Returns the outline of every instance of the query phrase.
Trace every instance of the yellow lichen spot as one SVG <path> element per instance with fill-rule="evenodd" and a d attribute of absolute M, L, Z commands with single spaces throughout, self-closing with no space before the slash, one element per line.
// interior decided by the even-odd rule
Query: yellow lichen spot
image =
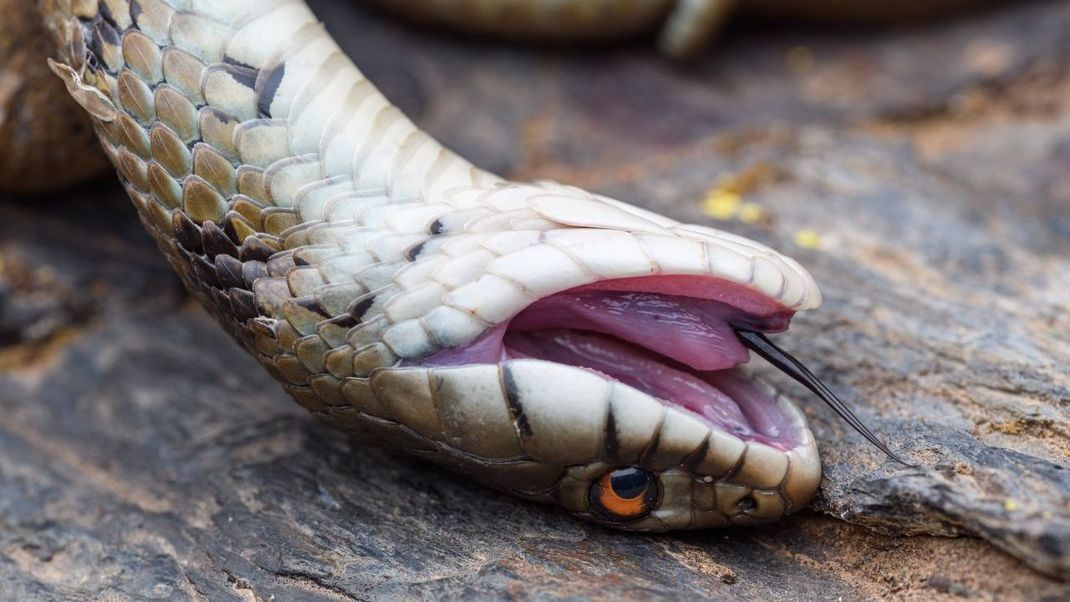
<path fill-rule="evenodd" d="M 821 239 L 818 233 L 812 230 L 807 230 L 805 229 L 795 232 L 793 239 L 795 244 L 801 248 L 810 249 L 818 249 L 821 245 Z"/>
<path fill-rule="evenodd" d="M 719 220 L 730 220 L 736 216 L 742 203 L 742 196 L 735 191 L 726 187 L 716 187 L 708 193 L 703 206 L 703 212 L 710 217 Z"/>
<path fill-rule="evenodd" d="M 1019 507 L 1016 501 L 1009 499 L 1003 503 L 1004 510 L 1010 512 L 1015 510 Z"/>
<path fill-rule="evenodd" d="M 1020 420 L 1013 420 L 990 425 L 989 430 L 993 432 L 997 432 L 1010 435 L 1020 435 L 1024 433 L 1025 424 Z"/>
<path fill-rule="evenodd" d="M 749 224 L 754 224 L 762 221 L 766 219 L 768 215 L 764 208 L 755 203 L 743 203 L 739 208 L 738 217 L 740 221 Z"/>
<path fill-rule="evenodd" d="M 812 50 L 804 46 L 795 46 L 786 53 L 786 62 L 789 69 L 797 75 L 801 75 L 806 74 L 812 71 L 815 65 L 815 57 Z"/>

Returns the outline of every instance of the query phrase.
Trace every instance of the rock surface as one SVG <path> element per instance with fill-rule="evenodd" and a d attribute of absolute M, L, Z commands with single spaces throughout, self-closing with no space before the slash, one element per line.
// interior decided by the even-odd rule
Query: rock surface
<path fill-rule="evenodd" d="M 920 28 L 856 31 L 736 29 L 705 59 L 687 68 L 670 66 L 645 47 L 545 51 L 461 40 L 406 27 L 341 0 L 313 3 L 366 73 L 421 124 L 480 165 L 522 178 L 547 177 L 585 186 L 685 219 L 728 228 L 779 247 L 812 268 L 827 297 L 822 309 L 800 315 L 780 342 L 827 379 L 892 446 L 922 464 L 911 469 L 888 462 L 815 401 L 806 404 L 826 463 L 822 492 L 809 510 L 769 528 L 647 536 L 618 533 L 574 521 L 560 512 L 507 498 L 429 466 L 358 446 L 308 417 L 188 299 L 145 235 L 117 185 L 107 179 L 49 199 L 5 200 L 0 209 L 0 598 L 368 599 L 403 595 L 429 598 L 602 596 L 640 599 L 704 595 L 759 599 L 988 597 L 1055 600 L 1069 595 L 1070 533 L 1070 162 L 1070 5 L 1064 2 L 1022 3 Z M 802 400 L 811 399 L 781 377 L 772 377 Z"/>

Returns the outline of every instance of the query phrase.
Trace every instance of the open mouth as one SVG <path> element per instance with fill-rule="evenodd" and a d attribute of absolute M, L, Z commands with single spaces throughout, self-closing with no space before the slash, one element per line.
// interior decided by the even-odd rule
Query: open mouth
<path fill-rule="evenodd" d="M 858 431 L 893 458 L 898 459 L 811 372 L 760 334 L 785 330 L 794 312 L 772 299 L 743 286 L 720 279 L 685 276 L 654 276 L 603 281 L 561 292 L 532 303 L 506 324 L 500 325 L 464 347 L 443 351 L 423 361 L 422 365 L 437 366 L 500 362 L 515 359 L 536 359 L 586 369 L 635 388 L 666 404 L 687 410 L 720 431 L 787 451 L 799 445 L 791 417 L 780 406 L 773 391 L 744 375 L 740 368 L 754 351 L 817 394 Z"/>
<path fill-rule="evenodd" d="M 741 286 L 721 280 L 678 276 L 657 276 L 633 279 L 604 281 L 558 293 L 534 302 L 503 326 L 499 326 L 470 345 L 431 356 L 424 365 L 495 362 L 513 359 L 537 359 L 591 370 L 642 391 L 662 402 L 691 412 L 715 428 L 746 441 L 758 441 L 788 452 L 799 444 L 792 420 L 779 406 L 774 393 L 741 374 L 739 366 L 749 361 L 749 352 L 735 332 L 739 327 L 754 331 L 778 331 L 786 328 L 793 312 L 770 299 Z"/>
<path fill-rule="evenodd" d="M 765 321 L 723 302 L 652 292 L 597 290 L 580 290 L 554 295 L 535 303 L 511 321 L 503 337 L 504 351 L 509 357 L 539 359 L 593 370 L 642 391 L 666 403 L 686 409 L 721 430 L 743 439 L 763 442 L 786 451 L 797 445 L 789 418 L 779 410 L 775 398 L 738 373 L 737 367 L 750 357 L 733 330 L 736 324 L 776 323 L 777 318 Z"/>

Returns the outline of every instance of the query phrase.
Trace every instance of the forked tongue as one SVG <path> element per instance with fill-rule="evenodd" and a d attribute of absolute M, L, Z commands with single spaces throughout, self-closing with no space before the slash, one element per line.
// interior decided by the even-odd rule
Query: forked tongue
<path fill-rule="evenodd" d="M 893 452 L 863 423 L 845 403 L 841 400 L 803 364 L 770 341 L 765 335 L 759 332 L 741 329 L 736 329 L 736 334 L 742 343 L 786 374 L 813 392 L 860 434 L 895 461 L 907 466 L 916 466 Z"/>

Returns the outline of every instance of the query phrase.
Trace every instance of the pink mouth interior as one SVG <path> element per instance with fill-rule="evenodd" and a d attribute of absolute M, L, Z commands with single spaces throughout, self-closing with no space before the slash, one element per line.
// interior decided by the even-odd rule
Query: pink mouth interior
<path fill-rule="evenodd" d="M 443 351 L 421 362 L 433 366 L 502 362 L 512 359 L 533 358 L 588 369 L 643 391 L 665 403 L 687 409 L 716 428 L 746 440 L 759 441 L 787 451 L 797 445 L 794 429 L 773 398 L 735 370 L 749 359 L 749 353 L 736 336 L 733 326 L 769 332 L 785 329 L 793 313 L 775 301 L 736 284 L 713 278 L 663 276 L 605 281 L 559 293 L 535 302 L 506 324 L 493 329 L 465 347 Z"/>

